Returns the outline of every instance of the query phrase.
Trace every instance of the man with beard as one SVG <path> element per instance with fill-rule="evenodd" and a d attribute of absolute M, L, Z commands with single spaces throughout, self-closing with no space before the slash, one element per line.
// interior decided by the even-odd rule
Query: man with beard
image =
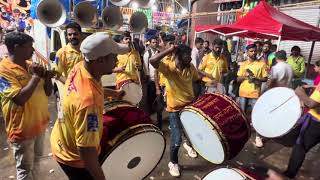
<path fill-rule="evenodd" d="M 6 35 L 5 42 L 9 53 L 8 57 L 5 57 L 0 63 L 0 93 L 3 116 L 5 123 L 8 140 L 9 140 L 12 146 L 14 159 L 16 160 L 17 180 L 35 179 L 39 179 L 39 160 L 42 155 L 45 132 L 50 117 L 48 109 L 48 98 L 52 91 L 52 82 L 51 84 L 52 73 L 48 72 L 41 66 L 28 61 L 32 56 L 34 50 L 32 46 L 34 40 L 29 35 L 22 33 L 12 32 Z"/>
<path fill-rule="evenodd" d="M 241 109 L 246 113 L 250 104 L 252 109 L 253 107 L 261 93 L 261 86 L 262 82 L 266 82 L 267 80 L 268 75 L 267 68 L 268 70 L 266 63 L 257 59 L 257 47 L 255 44 L 251 44 L 247 46 L 247 52 L 248 60 L 247 60 L 242 63 L 241 62 L 240 68 L 237 74 L 238 78 L 237 79 L 238 83 L 241 83 L 239 88 L 240 104 Z M 254 144 L 258 147 L 262 147 L 263 145 L 262 140 L 257 134 L 256 139 L 256 143 Z"/>
<path fill-rule="evenodd" d="M 128 45 L 119 45 L 111 39 L 107 34 L 101 32 L 90 35 L 86 38 L 81 45 L 80 49 L 84 56 L 84 60 L 76 65 L 71 71 L 65 84 L 64 93 L 64 105 L 63 103 L 64 114 L 62 119 L 57 119 L 51 134 L 51 146 L 54 157 L 69 179 L 74 180 L 78 179 L 93 180 L 105 180 L 105 177 L 98 161 L 98 157 L 100 150 L 100 143 L 103 128 L 102 123 L 104 104 L 104 97 L 103 88 L 101 84 L 101 77 L 107 74 L 111 74 L 116 62 L 117 54 L 122 54 L 129 51 Z"/>
<path fill-rule="evenodd" d="M 83 57 L 81 54 L 80 49 L 81 37 L 82 33 L 80 25 L 75 22 L 71 22 L 66 26 L 66 30 L 65 32 L 68 42 L 68 44 L 57 51 L 54 63 L 55 63 L 55 67 L 54 68 L 57 73 L 56 79 L 60 81 L 64 84 L 68 75 L 71 70 L 78 62 L 83 61 Z"/>
<path fill-rule="evenodd" d="M 218 82 L 219 84 L 221 81 L 224 73 L 227 73 L 228 69 L 228 66 L 227 61 L 223 55 L 221 53 L 224 41 L 218 38 L 213 41 L 213 47 L 212 52 L 205 56 L 203 58 L 198 68 L 199 72 L 203 77 L 202 78 L 203 83 L 201 92 L 204 93 L 205 90 L 207 85 L 211 85 L 216 86 Z"/>
<path fill-rule="evenodd" d="M 171 176 L 178 177 L 180 176 L 180 170 L 178 162 L 178 153 L 180 146 L 182 142 L 182 126 L 179 115 L 180 111 L 187 105 L 196 99 L 195 98 L 192 86 L 193 82 L 199 79 L 197 71 L 193 64 L 191 62 L 191 47 L 184 45 L 172 46 L 161 52 L 151 57 L 150 62 L 153 67 L 163 74 L 167 80 L 165 82 L 167 97 L 167 106 L 166 110 L 169 112 L 169 119 L 171 131 L 170 160 L 168 165 Z M 193 153 L 193 158 L 197 157 L 197 155 L 191 147 L 185 143 L 183 146 L 188 151 L 189 157 L 191 150 Z M 175 52 L 175 58 L 171 61 L 166 61 L 165 57 Z"/>
<path fill-rule="evenodd" d="M 126 31 L 120 37 L 120 43 L 127 45 L 131 48 L 131 51 L 125 54 L 119 55 L 117 57 L 117 61 L 116 66 L 113 70 L 114 73 L 118 73 L 116 75 L 116 88 L 119 90 L 123 84 L 124 84 L 129 81 L 132 82 L 138 82 L 140 81 L 139 76 L 142 77 L 142 62 L 138 51 L 136 51 L 131 41 L 131 37 L 130 32 Z"/>

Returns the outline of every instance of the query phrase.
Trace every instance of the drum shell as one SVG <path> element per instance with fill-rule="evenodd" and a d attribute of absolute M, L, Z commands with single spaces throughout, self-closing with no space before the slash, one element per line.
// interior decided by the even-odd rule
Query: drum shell
<path fill-rule="evenodd" d="M 229 167 L 221 166 L 223 167 L 218 167 L 213 169 L 213 170 L 209 172 L 200 179 L 202 179 L 206 178 L 209 174 L 217 170 L 225 168 L 229 169 L 237 173 L 243 177 L 249 180 L 261 180 L 265 179 L 261 177 L 261 176 L 254 172 L 250 170 L 243 168 L 239 168 Z M 228 175 L 227 173 L 225 179 L 228 179 Z M 210 180 L 212 179 L 207 179 Z"/>
<path fill-rule="evenodd" d="M 152 121 L 147 113 L 146 113 L 132 105 L 128 102 L 124 101 L 113 101 L 111 102 L 105 102 L 105 111 L 103 117 L 103 132 L 102 137 L 100 142 L 101 148 L 101 156 L 105 156 L 110 147 L 110 144 L 107 144 L 111 141 L 118 135 L 123 131 L 133 126 L 140 124 L 152 124 Z"/>
<path fill-rule="evenodd" d="M 229 97 L 225 95 L 217 93 L 211 94 L 206 94 L 198 98 L 198 100 L 189 106 L 188 106 L 182 111 L 193 111 L 197 113 L 206 119 L 208 119 L 212 125 L 216 129 L 220 136 L 224 149 L 226 155 L 226 159 L 231 159 L 237 155 L 242 149 L 250 137 L 250 125 L 245 115 L 241 110 L 239 106 Z"/>

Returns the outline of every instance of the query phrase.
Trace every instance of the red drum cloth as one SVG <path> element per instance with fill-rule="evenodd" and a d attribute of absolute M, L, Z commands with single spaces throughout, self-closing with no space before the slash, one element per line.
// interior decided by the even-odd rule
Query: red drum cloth
<path fill-rule="evenodd" d="M 134 82 L 133 80 L 126 80 L 122 81 L 116 84 L 116 89 L 119 90 L 120 90 L 123 85 L 127 83 Z"/>
<path fill-rule="evenodd" d="M 114 139 L 118 134 L 127 129 L 133 126 L 140 124 L 152 124 L 152 120 L 150 119 L 149 115 L 140 109 L 139 109 L 127 102 L 123 101 L 116 101 L 112 102 L 109 102 L 105 103 L 105 112 L 103 116 L 103 133 L 101 141 L 101 151 L 105 151 L 108 146 L 108 142 Z"/>
<path fill-rule="evenodd" d="M 250 125 L 245 115 L 241 110 L 239 106 L 229 97 L 225 95 L 217 93 L 211 94 L 206 94 L 198 98 L 196 102 L 195 102 L 184 109 L 190 109 L 200 114 L 205 118 L 209 120 L 210 122 L 215 128 L 219 133 L 226 155 L 226 159 L 231 159 L 237 155 L 242 149 L 250 137 Z"/>

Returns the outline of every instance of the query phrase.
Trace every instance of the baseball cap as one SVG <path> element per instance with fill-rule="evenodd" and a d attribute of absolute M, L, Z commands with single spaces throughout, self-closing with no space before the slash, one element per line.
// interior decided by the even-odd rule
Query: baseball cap
<path fill-rule="evenodd" d="M 80 50 L 83 54 L 85 59 L 85 61 L 95 60 L 99 58 L 107 55 L 112 53 L 115 54 L 124 54 L 130 51 L 128 45 L 123 44 L 119 44 L 114 41 L 111 36 L 106 33 L 102 32 L 97 32 L 85 38 L 81 44 L 80 49 Z"/>

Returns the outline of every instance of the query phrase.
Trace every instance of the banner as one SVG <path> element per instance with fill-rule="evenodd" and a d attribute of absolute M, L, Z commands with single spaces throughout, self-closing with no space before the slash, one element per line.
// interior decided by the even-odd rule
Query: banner
<path fill-rule="evenodd" d="M 12 12 L 19 13 L 17 12 L 25 13 L 25 14 L 30 12 L 30 5 L 31 7 L 30 1 L 24 0 L 0 0 L 1 10 L 3 12 L 9 12 L 14 13 Z"/>
<path fill-rule="evenodd" d="M 156 25 L 170 25 L 170 22 L 172 18 L 173 14 L 171 13 L 162 12 L 156 11 L 157 12 L 153 12 L 153 24 Z"/>

